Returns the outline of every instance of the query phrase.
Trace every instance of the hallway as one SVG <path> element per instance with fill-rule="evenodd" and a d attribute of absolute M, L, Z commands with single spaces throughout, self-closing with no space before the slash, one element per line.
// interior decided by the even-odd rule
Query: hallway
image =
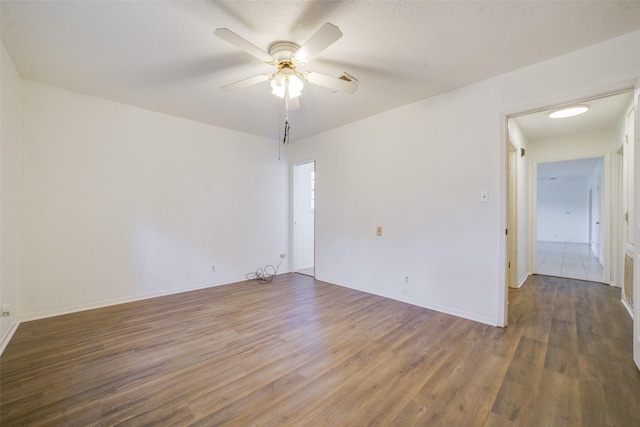
<path fill-rule="evenodd" d="M 585 243 L 555 242 L 549 241 L 537 241 L 537 274 L 602 282 L 604 281 L 604 270 L 602 265 L 591 250 L 589 244 Z"/>

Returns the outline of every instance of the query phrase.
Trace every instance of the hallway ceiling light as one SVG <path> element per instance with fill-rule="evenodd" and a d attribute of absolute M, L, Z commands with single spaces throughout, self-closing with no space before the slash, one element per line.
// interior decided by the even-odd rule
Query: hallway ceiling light
<path fill-rule="evenodd" d="M 554 110 L 549 114 L 549 118 L 565 118 L 574 116 L 582 114 L 589 110 L 589 106 L 584 104 L 579 105 L 575 105 Z"/>

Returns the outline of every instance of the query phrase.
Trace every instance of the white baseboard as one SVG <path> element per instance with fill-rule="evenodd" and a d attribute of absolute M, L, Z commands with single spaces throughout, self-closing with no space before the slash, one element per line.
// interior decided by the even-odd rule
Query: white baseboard
<path fill-rule="evenodd" d="M 62 315 L 126 303 L 170 295 L 202 289 L 246 281 L 246 277 L 228 278 L 224 282 L 200 284 L 187 287 L 175 288 L 161 291 L 114 299 L 67 307 L 27 314 L 19 317 L 11 326 L 0 342 L 0 357 L 8 344 L 15 333 L 19 325 L 23 322 L 42 319 Z M 283 272 L 278 273 L 278 275 L 288 273 L 288 270 Z"/>
<path fill-rule="evenodd" d="M 246 277 L 241 277 L 237 278 L 228 278 L 221 282 L 199 284 L 186 287 L 175 288 L 159 291 L 118 298 L 71 306 L 58 308 L 39 312 L 23 314 L 20 318 L 20 322 L 30 321 L 89 310 L 142 300 L 170 295 L 202 289 L 234 283 L 246 280 Z"/>
<path fill-rule="evenodd" d="M 516 288 L 521 288 L 522 286 L 531 274 L 532 273 L 528 272 L 523 275 L 523 276 L 515 286 L 514 286 L 510 288 L 518 289 Z"/>
<path fill-rule="evenodd" d="M 623 305 L 626 309 L 632 319 L 633 319 L 633 309 L 626 300 L 625 298 L 621 298 L 621 301 Z"/>
<path fill-rule="evenodd" d="M 380 296 L 402 302 L 432 310 L 462 318 L 492 326 L 498 326 L 498 320 L 479 314 L 456 309 L 451 307 L 440 305 L 416 298 L 389 292 L 382 290 L 369 288 L 365 289 L 352 284 L 346 284 L 340 281 L 335 281 L 330 278 L 326 278 L 316 277 L 317 280 L 371 294 Z"/>
<path fill-rule="evenodd" d="M 9 328 L 0 341 L 0 357 L 8 344 L 15 333 L 17 329 L 21 322 L 16 319 L 10 326 Z"/>

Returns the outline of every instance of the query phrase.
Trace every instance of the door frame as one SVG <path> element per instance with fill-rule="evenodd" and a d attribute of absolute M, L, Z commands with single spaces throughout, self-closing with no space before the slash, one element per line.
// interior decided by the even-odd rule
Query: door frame
<path fill-rule="evenodd" d="M 604 270 L 603 282 L 611 285 L 611 266 L 616 264 L 610 251 L 612 238 L 611 226 L 611 193 L 610 189 L 614 178 L 612 175 L 611 161 L 612 153 L 601 153 L 591 155 L 577 156 L 559 156 L 547 157 L 540 159 L 532 160 L 531 165 L 529 178 L 531 191 L 530 198 L 530 228 L 533 232 L 529 242 L 530 259 L 531 265 L 530 270 L 533 274 L 537 274 L 537 195 L 538 191 L 537 184 L 537 168 L 540 163 L 577 160 L 588 158 L 603 158 L 604 164 L 604 172 L 602 178 L 604 184 L 600 190 L 604 195 L 604 213 L 601 212 L 600 222 L 604 222 L 605 235 L 603 240 L 600 235 L 600 243 L 605 245 L 603 266 Z M 589 223 L 589 230 L 591 230 L 591 223 Z"/>
<path fill-rule="evenodd" d="M 604 85 L 587 87 L 569 94 L 563 94 L 533 101 L 528 101 L 510 106 L 499 111 L 499 121 L 500 125 L 499 132 L 500 148 L 498 154 L 500 171 L 499 176 L 500 199 L 499 204 L 499 217 L 498 233 L 503 242 L 499 246 L 498 258 L 500 271 L 504 273 L 498 276 L 498 309 L 496 321 L 496 325 L 502 327 L 507 326 L 508 314 L 508 300 L 507 293 L 508 273 L 507 269 L 508 257 L 508 237 L 505 232 L 508 226 L 508 183 L 509 175 L 507 158 L 509 154 L 508 149 L 509 140 L 508 121 L 512 117 L 550 109 L 557 105 L 569 104 L 582 101 L 605 97 L 632 90 L 638 79 L 637 77 Z M 535 262 L 535 252 L 530 248 L 535 236 L 535 231 L 529 226 L 529 261 L 528 270 L 534 274 Z M 530 164 L 529 176 L 533 175 L 537 166 Z M 531 223 L 532 209 L 536 209 L 530 203 L 530 215 L 529 222 Z M 611 254 L 610 247 L 606 247 L 606 253 Z M 529 186 L 530 197 L 534 190 Z M 609 274 L 605 268 L 605 275 Z M 638 337 L 640 337 L 640 324 Z M 636 124 L 638 120 L 636 116 Z"/>
<path fill-rule="evenodd" d="M 292 268 L 294 273 L 300 270 L 299 259 L 299 246 L 296 228 L 296 187 L 297 183 L 296 176 L 296 168 L 300 166 L 312 163 L 314 164 L 315 178 L 316 184 L 315 188 L 316 192 L 316 196 L 314 200 L 317 200 L 317 162 L 314 158 L 310 160 L 300 161 L 292 165 L 292 200 L 291 206 L 292 206 L 291 226 L 292 234 Z M 313 259 L 314 277 L 316 276 L 315 272 L 316 266 L 316 206 L 314 206 L 313 217 L 313 232 L 312 230 L 313 238 Z"/>
<path fill-rule="evenodd" d="M 508 219 L 507 236 L 508 254 L 507 267 L 508 271 L 507 276 L 507 283 L 508 287 L 517 287 L 518 283 L 518 255 L 517 246 L 518 208 L 517 190 L 518 166 L 517 164 L 518 148 L 509 140 L 508 148 L 509 152 L 508 159 L 508 171 L 509 175 L 508 182 Z"/>
<path fill-rule="evenodd" d="M 632 216 L 634 233 L 634 264 L 633 297 L 634 303 L 633 312 L 633 358 L 636 365 L 640 370 L 640 245 L 636 243 L 639 235 L 640 237 L 640 173 L 635 173 L 640 165 L 640 78 L 635 82 L 633 99 L 634 113 L 634 186 L 633 192 L 634 200 L 634 211 Z"/>

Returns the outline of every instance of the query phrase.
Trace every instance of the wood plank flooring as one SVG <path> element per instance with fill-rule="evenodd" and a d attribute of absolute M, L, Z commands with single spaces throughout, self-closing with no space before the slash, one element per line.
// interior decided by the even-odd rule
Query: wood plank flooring
<path fill-rule="evenodd" d="M 620 290 L 596 283 L 534 275 L 520 289 L 510 290 L 510 327 L 500 329 L 314 280 L 303 275 L 285 274 L 268 285 L 246 282 L 23 323 L 0 359 L 0 425 L 9 426 L 159 425 L 164 426 L 308 426 L 640 426 L 640 375 L 632 361 L 631 320 L 620 302 Z"/>

